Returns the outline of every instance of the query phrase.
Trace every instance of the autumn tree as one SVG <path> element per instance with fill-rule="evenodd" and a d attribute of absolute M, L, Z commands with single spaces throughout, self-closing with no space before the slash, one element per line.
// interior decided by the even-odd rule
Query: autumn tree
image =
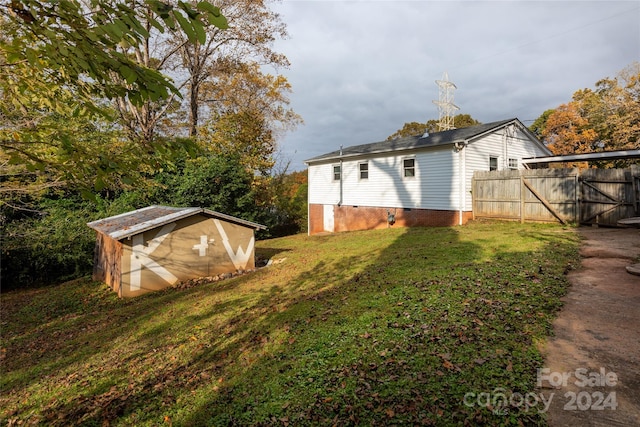
<path fill-rule="evenodd" d="M 424 132 L 433 133 L 438 132 L 438 120 L 432 119 L 425 123 L 413 122 L 405 123 L 404 126 L 386 139 L 391 140 L 403 137 L 419 135 L 426 133 Z M 463 128 L 480 124 L 480 122 L 474 119 L 469 114 L 459 114 L 454 117 L 454 128 Z"/>
<path fill-rule="evenodd" d="M 597 82 L 594 89 L 582 89 L 575 92 L 570 102 L 562 105 L 554 110 L 548 110 L 534 122 L 537 131 L 554 154 L 567 154 L 640 148 L 640 63 L 636 62 L 623 69 L 615 78 L 606 78 Z"/>
<path fill-rule="evenodd" d="M 556 110 L 552 109 L 549 109 L 544 111 L 542 115 L 537 118 L 529 127 L 529 130 L 533 132 L 538 138 L 542 138 L 542 135 L 546 126 L 546 123 L 549 117 Z"/>
<path fill-rule="evenodd" d="M 89 176 L 99 187 L 107 174 L 120 167 L 117 160 L 101 155 L 85 144 L 86 138 L 73 123 L 94 123 L 102 117 L 113 118 L 107 100 L 124 99 L 138 107 L 148 101 L 158 101 L 179 93 L 178 89 L 167 76 L 137 60 L 121 48 L 137 48 L 148 39 L 151 28 L 159 32 L 184 32 L 190 40 L 203 40 L 204 29 L 210 25 L 224 28 L 226 21 L 219 9 L 204 0 L 193 7 L 181 2 L 173 6 L 156 0 L 129 1 L 92 0 L 86 3 L 15 0 L 0 3 L 0 98 L 0 135 L 1 161 L 11 165 L 22 166 L 32 173 L 47 173 L 51 180 L 74 178 L 76 165 L 88 164 L 96 167 Z"/>
<path fill-rule="evenodd" d="M 587 119 L 580 114 L 579 105 L 575 103 L 562 104 L 547 118 L 544 130 L 542 135 L 548 147 L 555 155 L 591 152 L 594 149 L 598 136 Z"/>
<path fill-rule="evenodd" d="M 282 23 L 278 14 L 269 9 L 269 0 L 223 0 L 217 3 L 228 20 L 230 26 L 223 31 L 219 28 L 209 27 L 205 41 L 189 39 L 182 34 L 171 41 L 171 45 L 180 53 L 181 67 L 187 74 L 185 83 L 186 101 L 188 105 L 188 127 L 190 136 L 196 136 L 199 127 L 207 117 L 201 117 L 203 106 L 211 103 L 211 94 L 203 89 L 206 84 L 221 86 L 215 81 L 220 77 L 224 78 L 229 72 L 226 65 L 241 62 L 251 62 L 278 67 L 290 65 L 285 55 L 273 51 L 272 45 L 275 40 L 287 37 L 286 25 Z"/>
<path fill-rule="evenodd" d="M 252 173 L 267 175 L 274 164 L 277 136 L 301 123 L 301 118 L 289 106 L 288 95 L 292 88 L 284 76 L 263 73 L 258 63 L 235 62 L 226 64 L 220 68 L 225 70 L 215 81 L 206 83 L 203 90 L 211 101 L 206 104 L 210 110 L 211 117 L 202 127 L 199 138 L 200 143 L 215 154 L 235 153 L 244 167 Z"/>

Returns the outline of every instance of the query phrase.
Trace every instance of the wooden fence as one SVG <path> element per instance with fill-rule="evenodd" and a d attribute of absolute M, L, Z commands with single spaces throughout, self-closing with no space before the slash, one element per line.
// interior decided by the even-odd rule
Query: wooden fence
<path fill-rule="evenodd" d="M 497 218 L 526 221 L 596 224 L 615 226 L 618 220 L 640 215 L 640 166 L 629 169 L 539 169 L 530 170 L 476 171 L 473 176 L 472 189 L 474 218 Z"/>

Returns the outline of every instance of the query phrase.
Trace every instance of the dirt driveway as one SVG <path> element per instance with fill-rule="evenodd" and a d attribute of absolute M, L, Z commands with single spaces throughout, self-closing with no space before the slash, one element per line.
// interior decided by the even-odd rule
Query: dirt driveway
<path fill-rule="evenodd" d="M 545 344 L 545 366 L 538 376 L 540 391 L 547 399 L 551 398 L 548 415 L 549 423 L 552 427 L 567 426 L 640 426 L 640 277 L 629 274 L 624 267 L 635 262 L 640 254 L 640 229 L 582 228 L 578 229 L 583 238 L 581 267 L 568 275 L 572 286 L 564 299 L 565 304 L 554 324 L 555 335 Z"/>

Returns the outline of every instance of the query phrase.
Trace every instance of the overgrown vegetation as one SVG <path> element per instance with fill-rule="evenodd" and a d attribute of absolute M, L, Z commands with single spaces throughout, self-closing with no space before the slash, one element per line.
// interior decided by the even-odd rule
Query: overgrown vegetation
<path fill-rule="evenodd" d="M 85 279 L 40 289 L 14 291 L 2 295 L 2 379 L 0 385 L 0 418 L 4 424 L 80 425 L 545 425 L 544 412 L 521 405 L 498 407 L 464 400 L 467 393 L 502 391 L 506 394 L 535 392 L 536 368 L 543 366 L 538 344 L 551 332 L 551 324 L 567 286 L 565 273 L 577 263 L 577 237 L 572 229 L 552 225 L 504 223 L 472 223 L 466 227 L 391 229 L 309 237 L 300 235 L 257 242 L 258 256 L 281 261 L 250 275 L 185 290 L 172 289 L 123 301 L 103 285 Z"/>
<path fill-rule="evenodd" d="M 92 267 L 95 232 L 87 226 L 87 222 L 156 204 L 183 207 L 203 207 L 265 225 L 269 228 L 256 234 L 259 239 L 293 234 L 306 230 L 306 172 L 281 173 L 265 178 L 256 184 L 254 176 L 243 168 L 233 156 L 212 155 L 193 158 L 183 158 L 171 165 L 166 163 L 159 173 L 149 174 L 144 184 L 138 188 L 108 187 L 92 199 L 84 199 L 80 192 L 61 188 L 50 188 L 37 197 L 32 195 L 28 201 L 29 211 L 13 209 L 9 204 L 0 204 L 0 246 L 2 291 L 15 288 L 57 283 L 90 274 Z"/>

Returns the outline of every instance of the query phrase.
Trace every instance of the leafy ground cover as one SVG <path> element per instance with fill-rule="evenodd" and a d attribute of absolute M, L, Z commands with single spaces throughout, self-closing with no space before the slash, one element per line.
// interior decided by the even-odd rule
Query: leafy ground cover
<path fill-rule="evenodd" d="M 104 285 L 85 279 L 46 288 L 8 292 L 2 295 L 0 420 L 3 424 L 82 425 L 395 425 L 400 424 L 449 425 L 545 425 L 545 417 L 541 405 L 527 405 L 508 397 L 535 392 L 536 370 L 543 365 L 538 346 L 551 332 L 551 325 L 568 285 L 565 273 L 578 263 L 578 238 L 572 229 L 552 225 L 503 223 L 473 223 L 465 227 L 391 229 L 308 237 L 301 235 L 258 242 L 257 255 L 281 261 L 251 274 L 188 289 L 171 289 L 133 299 L 120 299 Z M 507 396 L 507 405 L 500 405 L 498 394 Z"/>

